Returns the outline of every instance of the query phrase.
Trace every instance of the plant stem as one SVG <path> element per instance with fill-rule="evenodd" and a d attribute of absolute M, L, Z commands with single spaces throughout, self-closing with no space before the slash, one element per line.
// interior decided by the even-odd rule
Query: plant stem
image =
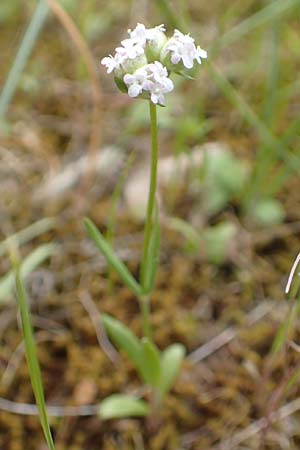
<path fill-rule="evenodd" d="M 149 100 L 151 125 L 151 137 L 152 141 L 151 148 L 151 165 L 150 182 L 145 226 L 144 233 L 144 237 L 141 266 L 140 279 L 143 288 L 149 248 L 153 225 L 153 214 L 155 203 L 155 199 L 157 179 L 158 146 L 157 116 L 156 106 Z M 140 299 L 140 305 L 143 318 L 143 327 L 145 336 L 150 338 L 151 330 L 149 317 L 150 313 L 149 301 L 149 297 L 145 296 Z"/>
<path fill-rule="evenodd" d="M 152 340 L 152 334 L 150 320 L 150 301 L 149 296 L 145 296 L 140 298 L 140 306 L 142 317 L 142 324 L 144 336 L 151 340 Z"/>

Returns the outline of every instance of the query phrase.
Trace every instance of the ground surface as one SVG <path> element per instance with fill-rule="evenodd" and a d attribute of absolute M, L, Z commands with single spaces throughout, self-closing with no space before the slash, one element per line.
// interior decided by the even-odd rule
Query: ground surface
<path fill-rule="evenodd" d="M 121 450 L 299 449 L 298 381 L 288 384 L 291 377 L 298 374 L 299 348 L 287 343 L 285 350 L 273 357 L 270 350 L 279 327 L 289 312 L 284 290 L 290 268 L 300 247 L 299 177 L 276 159 L 256 193 L 254 202 L 264 194 L 269 178 L 283 170 L 284 182 L 276 195 L 285 210 L 285 221 L 268 227 L 258 224 L 234 197 L 216 214 L 207 215 L 200 190 L 186 180 L 177 183 L 176 189 L 164 189 L 162 196 L 164 217 L 179 217 L 201 229 L 229 219 L 236 227 L 235 239 L 231 241 L 221 264 L 215 265 L 209 261 L 207 248 L 200 246 L 190 252 L 182 235 L 164 225 L 160 269 L 152 304 L 152 321 L 156 344 L 162 349 L 173 342 L 181 342 L 187 347 L 187 357 L 179 377 L 155 421 L 132 419 L 102 423 L 95 414 L 84 417 L 63 417 L 51 419 L 57 450 Z M 95 320 L 100 312 L 108 312 L 128 324 L 137 334 L 141 333 L 138 303 L 109 270 L 83 231 L 82 218 L 88 214 L 103 231 L 108 226 L 112 209 L 111 198 L 124 160 L 134 150 L 136 158 L 130 170 L 133 175 L 147 158 L 149 143 L 147 110 L 116 91 L 111 78 L 98 68 L 100 105 L 94 105 L 91 84 L 83 63 L 66 32 L 53 16 L 46 24 L 9 113 L 9 132 L 2 133 L 0 153 L 1 231 L 3 238 L 44 217 L 54 217 L 54 227 L 20 248 L 23 257 L 43 242 L 57 242 L 56 253 L 29 277 L 27 283 L 48 405 L 78 406 L 77 413 L 86 405 L 96 405 L 106 396 L 115 392 L 136 392 L 146 396 L 133 368 L 123 356 L 118 358 L 107 345 Z M 166 110 L 159 113 L 161 155 L 170 155 L 177 151 L 189 151 L 207 142 L 217 142 L 227 145 L 233 153 L 253 167 L 260 148 L 270 149 L 241 105 L 225 95 L 212 80 L 210 71 L 204 67 L 195 82 L 180 82 Z M 299 34 L 297 19 L 291 14 L 281 17 L 280 41 L 278 63 L 282 71 L 278 88 L 282 93 L 270 120 L 263 116 L 266 94 L 266 62 L 270 53 L 270 35 L 275 32 L 269 23 L 222 50 L 214 59 L 221 72 L 279 138 L 296 118 L 299 108 L 299 93 L 293 83 L 299 68 Z M 4 450 L 33 450 L 45 448 L 37 417 L 3 411 L 19 402 L 32 404 L 33 397 L 24 356 L 17 310 L 13 297 L 1 304 L 0 325 L 1 349 L 1 398 L 15 403 L 0 403 L 0 448 Z M 152 5 L 110 1 L 109 6 L 90 1 L 86 6 L 67 4 L 72 16 L 87 39 L 97 61 L 113 50 L 129 25 L 155 17 L 155 24 L 169 21 Z M 213 0 L 210 4 L 190 1 L 184 12 L 202 46 L 212 47 L 217 38 L 263 7 L 259 1 L 231 2 Z M 122 196 L 118 200 L 115 230 L 115 248 L 133 272 L 137 272 L 142 239 L 142 224 L 135 219 Z M 17 9 L 6 16 L 0 42 L 2 66 L 8 68 L 24 25 L 33 10 L 24 6 L 23 15 Z M 53 193 L 41 188 L 50 174 L 57 174 L 86 154 L 90 157 L 88 167 L 70 188 L 62 188 Z M 94 151 L 115 144 L 119 150 L 118 164 L 114 158 L 108 172 L 96 175 L 93 170 Z M 288 142 L 291 152 L 296 155 L 298 124 Z M 289 336 L 290 341 L 297 343 L 299 332 L 297 323 Z M 10 261 L 2 256 L 1 272 L 6 274 Z"/>

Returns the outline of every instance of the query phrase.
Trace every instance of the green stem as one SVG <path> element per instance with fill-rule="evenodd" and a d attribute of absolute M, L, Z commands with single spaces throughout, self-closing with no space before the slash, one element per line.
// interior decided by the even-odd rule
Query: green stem
<path fill-rule="evenodd" d="M 155 199 L 157 179 L 158 146 L 157 114 L 156 106 L 151 101 L 149 102 L 150 108 L 151 130 L 152 145 L 151 148 L 151 164 L 150 185 L 149 189 L 147 210 L 145 227 L 141 266 L 140 279 L 142 285 L 144 288 L 145 270 L 147 263 L 148 254 L 153 225 L 153 214 L 155 203 Z M 145 336 L 150 337 L 151 332 L 149 316 L 150 316 L 149 297 L 144 297 L 140 299 L 141 308 L 143 319 L 143 327 Z"/>
<path fill-rule="evenodd" d="M 148 295 L 140 298 L 140 306 L 142 317 L 142 323 L 144 336 L 151 340 L 152 340 L 152 334 L 150 320 L 150 303 Z"/>

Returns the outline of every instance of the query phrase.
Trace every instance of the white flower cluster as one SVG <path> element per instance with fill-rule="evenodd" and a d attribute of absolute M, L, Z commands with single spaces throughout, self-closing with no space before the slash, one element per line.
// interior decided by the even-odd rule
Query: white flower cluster
<path fill-rule="evenodd" d="M 164 94 L 173 90 L 174 86 L 169 77 L 171 71 L 183 74 L 194 67 L 194 61 L 201 65 L 201 59 L 207 58 L 207 52 L 196 45 L 194 40 L 190 35 L 186 35 L 175 29 L 174 34 L 169 40 L 165 34 L 165 26 L 161 25 L 148 29 L 142 24 L 138 24 L 134 30 L 128 30 L 129 37 L 121 42 L 121 47 L 117 47 L 114 56 L 110 55 L 102 59 L 101 63 L 106 67 L 108 73 L 114 72 L 116 81 L 118 86 L 128 92 L 129 97 L 137 97 L 150 98 L 153 103 L 163 105 L 165 104 Z"/>
<path fill-rule="evenodd" d="M 195 59 L 201 65 L 201 58 L 203 59 L 207 58 L 207 52 L 199 46 L 195 47 L 195 41 L 189 34 L 185 35 L 178 30 L 175 29 L 173 37 L 169 41 L 166 45 L 164 51 L 166 53 L 170 53 L 171 60 L 172 64 L 178 64 L 181 60 L 185 68 L 189 69 L 193 68 L 194 63 Z"/>
<path fill-rule="evenodd" d="M 125 74 L 123 79 L 128 89 L 128 95 L 131 97 L 137 97 L 144 91 L 149 92 L 151 101 L 155 104 L 165 105 L 164 93 L 165 94 L 173 90 L 174 86 L 172 81 L 168 77 L 168 71 L 158 60 L 153 63 L 147 64 L 146 66 L 139 68 L 132 74 Z"/>

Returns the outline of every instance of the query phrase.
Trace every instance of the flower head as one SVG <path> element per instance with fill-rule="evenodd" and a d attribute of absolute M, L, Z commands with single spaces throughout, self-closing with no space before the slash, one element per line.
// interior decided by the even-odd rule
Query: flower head
<path fill-rule="evenodd" d="M 165 105 L 165 101 L 164 94 L 172 91 L 174 87 L 173 82 L 168 77 L 168 71 L 160 62 L 156 61 L 136 70 L 133 74 L 126 74 L 124 77 L 124 81 L 128 88 L 128 95 L 131 97 L 136 97 L 144 93 L 144 96 L 150 97 L 151 101 L 156 104 Z"/>
<path fill-rule="evenodd" d="M 122 40 L 120 46 L 116 48 L 114 56 L 110 55 L 102 59 L 101 62 L 107 69 L 108 74 L 114 72 L 117 85 L 123 91 L 127 92 L 130 97 L 135 97 L 150 98 L 153 103 L 161 105 L 165 105 L 165 94 L 172 91 L 174 86 L 169 76 L 172 71 L 184 75 L 194 66 L 194 61 L 201 65 L 201 59 L 207 58 L 207 53 L 198 46 L 196 48 L 194 39 L 188 34 L 183 34 L 179 30 L 175 30 L 174 35 L 168 40 L 165 34 L 165 28 L 163 24 L 147 29 L 144 24 L 138 23 L 133 30 L 128 30 L 129 38 Z"/>
<path fill-rule="evenodd" d="M 199 47 L 201 46 L 195 46 L 195 41 L 189 34 L 185 34 L 185 35 L 178 30 L 175 30 L 173 36 L 167 43 L 163 51 L 164 55 L 170 54 L 171 63 L 175 65 L 182 62 L 186 69 L 192 69 L 194 64 L 194 59 L 201 65 L 201 58 L 207 58 L 207 52 Z"/>

